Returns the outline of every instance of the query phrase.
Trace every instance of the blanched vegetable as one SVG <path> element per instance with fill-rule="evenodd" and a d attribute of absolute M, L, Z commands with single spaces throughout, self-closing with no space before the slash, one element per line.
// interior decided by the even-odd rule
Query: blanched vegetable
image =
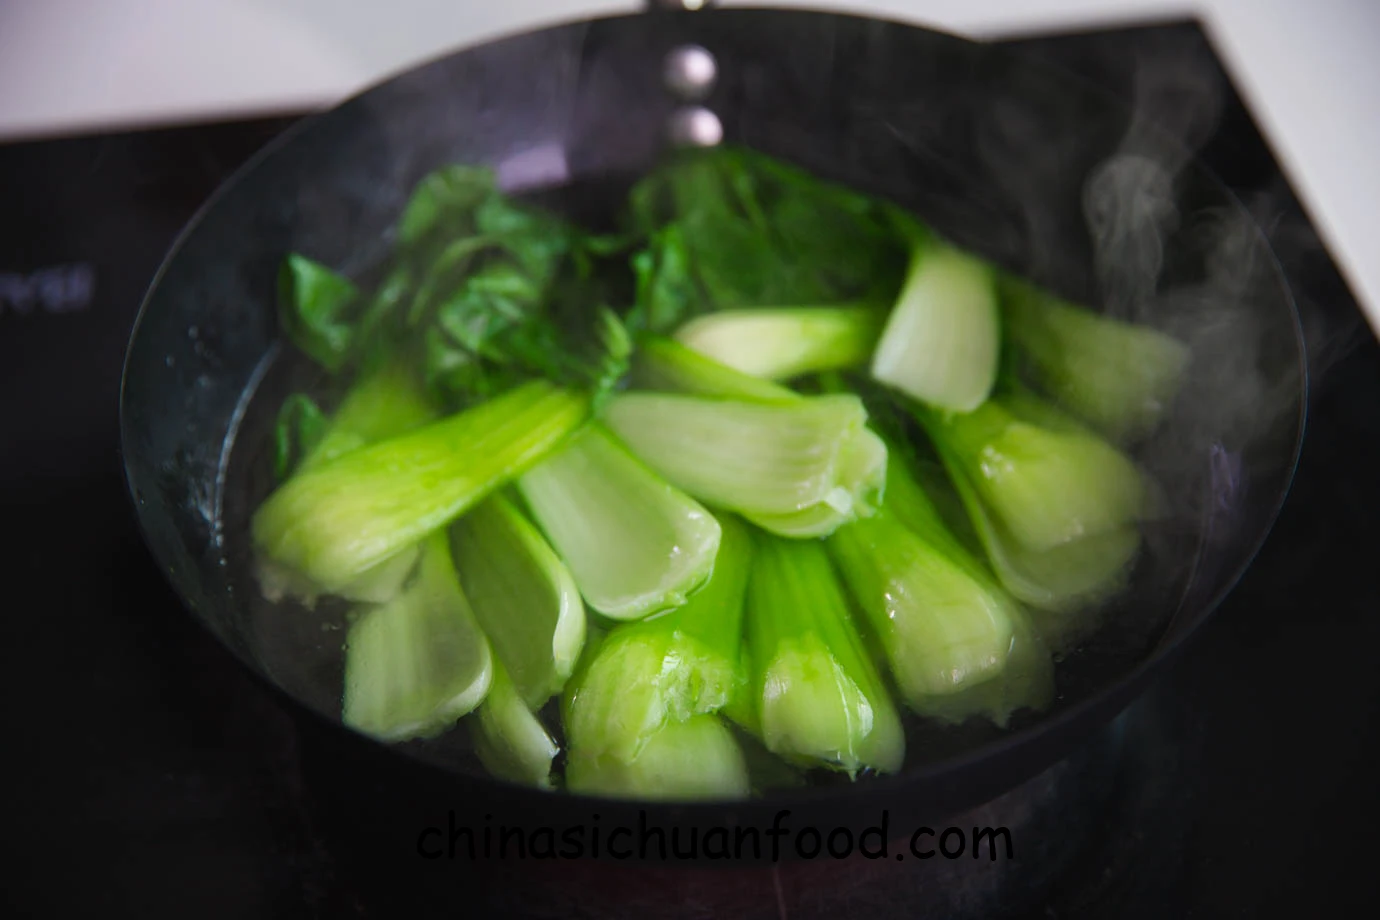
<path fill-rule="evenodd" d="M 988 510 L 962 467 L 945 453 L 952 478 L 992 566 L 1003 585 L 1014 597 L 1035 608 L 1056 613 L 1070 613 L 1102 601 L 1122 588 L 1142 543 L 1137 527 L 1128 525 L 1065 543 L 1045 551 L 1030 550 L 1017 541 Z"/>
<path fill-rule="evenodd" d="M 931 415 L 920 415 L 935 436 L 936 446 L 981 544 L 1004 588 L 1020 601 L 1043 611 L 1066 615 L 1100 602 L 1123 588 L 1142 541 L 1136 522 L 1155 510 L 1156 492 L 1153 484 L 1130 460 L 1055 408 L 1021 391 L 1002 397 L 983 409 L 998 425 L 1015 424 L 1025 445 L 1040 444 L 1045 452 L 1035 457 L 1048 473 L 1047 489 L 1064 489 L 1071 501 L 1050 511 L 1035 509 L 1024 512 L 1046 525 L 1061 515 L 1065 533 L 1074 535 L 1060 542 L 1032 542 L 1017 535 L 989 502 L 988 495 L 1002 490 L 990 480 L 1004 475 L 1021 476 L 1026 468 L 998 449 L 961 452 Z M 1039 624 L 1048 639 L 1057 640 L 1063 627 L 1050 631 L 1051 620 Z M 1036 480 L 1033 476 L 1029 488 L 1038 499 Z M 1092 457 L 1089 470 L 1078 467 Z M 1091 509 L 1083 513 L 1079 501 Z M 1100 522 L 1089 527 L 1084 520 Z"/>
<path fill-rule="evenodd" d="M 533 524 L 505 497 L 496 493 L 454 524 L 452 538 L 461 582 L 480 623 L 518 694 L 533 709 L 563 689 L 577 662 L 586 636 L 584 607 L 573 577 Z"/>
<path fill-rule="evenodd" d="M 821 396 L 778 405 L 665 394 L 627 393 L 610 400 L 605 423 L 640 457 L 673 484 L 709 504 L 738 512 L 764 528 L 797 537 L 827 535 L 843 522 L 870 514 L 880 500 L 884 484 L 886 455 L 865 426 L 866 412 L 856 395 Z"/>
<path fill-rule="evenodd" d="M 746 726 L 757 730 L 768 749 L 794 762 L 838 769 L 852 776 L 864 768 L 890 773 L 899 769 L 904 757 L 905 739 L 895 708 L 850 617 L 847 602 L 823 547 L 817 541 L 789 541 L 764 535 L 756 541 L 757 554 L 748 589 L 747 630 L 750 668 Z"/>
<path fill-rule="evenodd" d="M 318 593 L 337 593 L 475 505 L 501 484 L 543 458 L 572 433 L 587 417 L 587 399 L 535 380 L 489 402 L 393 438 L 354 450 L 294 475 L 262 504 L 251 521 L 254 549 L 263 562 L 296 581 L 312 585 Z"/>
<path fill-rule="evenodd" d="M 743 373 L 771 380 L 783 380 L 811 373 L 847 369 L 866 364 L 878 340 L 886 314 L 872 305 L 819 307 L 783 307 L 718 311 L 689 321 L 676 332 L 676 339 L 691 349 Z"/>
<path fill-rule="evenodd" d="M 1048 395 L 1116 442 L 1142 439 L 1159 424 L 1176 394 L 1190 355 L 1185 345 L 1151 327 L 1124 322 L 1065 302 L 1023 280 L 1004 279 L 1002 289 L 1007 332 Z"/>
<path fill-rule="evenodd" d="M 276 405 L 276 487 L 252 517 L 252 547 L 265 595 L 340 596 L 358 605 L 346 642 L 344 721 L 382 740 L 429 739 L 469 712 L 472 746 L 489 773 L 523 785 L 620 798 L 730 799 L 805 783 L 820 768 L 853 777 L 902 769 L 907 746 L 897 702 L 938 726 L 980 716 L 1002 727 L 1054 699 L 1052 649 L 1098 622 L 1090 608 L 1125 587 L 1159 498 L 1154 483 L 1119 446 L 1148 434 L 1167 413 L 1189 358 L 1180 342 L 1063 302 L 940 238 L 902 209 L 749 150 L 727 146 L 676 153 L 633 186 L 615 235 L 601 235 L 500 190 L 487 167 L 448 165 L 423 178 L 397 220 L 386 259 L 365 252 L 347 261 L 368 268 L 351 279 L 299 253 L 288 257 L 278 281 L 281 328 L 297 350 L 350 387 L 330 417 L 304 392 Z"/>
<path fill-rule="evenodd" d="M 804 397 L 787 387 L 735 370 L 689 348 L 673 339 L 648 335 L 639 342 L 638 353 L 632 366 L 631 381 L 636 388 L 656 392 L 664 392 L 760 402 L 793 402 Z"/>
<path fill-rule="evenodd" d="M 651 332 L 667 333 L 678 323 L 702 312 L 735 308 L 867 303 L 885 308 L 894 298 L 905 268 L 908 245 L 895 234 L 890 207 L 873 198 L 822 180 L 790 165 L 750 150 L 726 145 L 710 151 L 685 151 L 638 182 L 630 197 L 631 224 L 650 237 L 649 257 L 639 277 L 639 307 L 654 305 L 658 322 L 648 327 Z"/>
<path fill-rule="evenodd" d="M 482 702 L 492 680 L 492 656 L 456 577 L 445 532 L 439 529 L 424 541 L 416 578 L 399 594 L 387 603 L 364 610 L 348 631 L 342 718 L 347 725 L 384 740 L 394 741 L 440 734 Z"/>
<path fill-rule="evenodd" d="M 753 523 L 770 532 L 781 536 L 800 539 L 825 536 L 851 521 L 870 516 L 881 500 L 888 460 L 887 446 L 872 430 L 864 428 L 843 444 L 839 460 L 836 493 L 851 496 L 848 502 L 824 500 L 792 513 L 776 514 L 758 513 L 751 516 Z"/>
<path fill-rule="evenodd" d="M 479 708 L 472 726 L 476 752 L 484 766 L 494 775 L 517 783 L 545 788 L 551 788 L 551 766 L 560 749 L 523 699 L 498 659 L 493 664 L 493 678 L 488 694 Z"/>
<path fill-rule="evenodd" d="M 328 420 L 305 394 L 294 394 L 285 404 L 276 431 L 277 452 L 276 465 L 280 480 L 290 471 L 293 453 L 300 454 L 295 471 L 297 475 L 362 446 L 405 433 L 435 419 L 439 411 L 426 394 L 420 380 L 399 361 L 387 361 L 365 371 L 349 389 L 333 415 Z M 369 603 L 382 603 L 395 595 L 415 564 L 418 550 L 415 544 L 378 563 L 334 591 L 345 599 Z M 259 557 L 257 568 L 261 589 L 273 601 L 288 593 L 311 605 L 322 588 L 270 559 Z"/>
<path fill-rule="evenodd" d="M 347 319 L 347 312 L 359 299 L 359 291 L 352 282 L 318 262 L 293 252 L 284 261 L 279 274 L 279 321 L 284 333 L 303 351 L 319 364 L 331 371 L 339 370 L 352 355 L 354 344 L 354 329 Z"/>
<path fill-rule="evenodd" d="M 720 539 L 720 523 L 698 503 L 657 476 L 597 423 L 580 432 L 564 449 L 533 468 L 518 480 L 518 488 L 554 549 L 565 560 L 588 606 L 611 618 L 629 621 L 678 606 L 711 575 Z"/>
<path fill-rule="evenodd" d="M 747 768 L 741 751 L 729 728 L 715 715 L 699 715 L 683 721 L 668 721 L 650 735 L 636 758 L 629 762 L 608 758 L 591 758 L 572 752 L 567 765 L 567 786 L 572 792 L 616 798 L 642 798 L 658 800 L 734 799 L 745 797 L 750 789 Z"/>
<path fill-rule="evenodd" d="M 1034 646 L 1024 616 L 1014 602 L 946 532 L 941 517 L 898 463 L 889 474 L 887 505 L 872 518 L 843 527 L 828 540 L 830 552 L 878 638 L 906 702 L 917 713 L 956 721 L 982 712 L 1001 726 L 1016 707 L 1042 708 L 1052 696 L 1052 671 L 1047 653 Z"/>
<path fill-rule="evenodd" d="M 988 401 L 971 413 L 941 416 L 936 413 L 920 413 L 928 432 L 963 474 L 996 519 L 1021 547 L 1037 553 L 1136 523 L 1149 511 L 1151 494 L 1139 468 L 1120 451 L 1094 435 L 1072 429 L 1056 430 L 1023 420 L 1007 409 L 999 398 Z"/>
<path fill-rule="evenodd" d="M 427 395 L 415 375 L 398 361 L 384 363 L 374 370 L 363 373 L 341 402 L 319 440 L 305 448 L 298 468 L 299 472 L 319 465 L 360 447 L 404 433 L 436 419 L 440 413 L 437 406 Z"/>
<path fill-rule="evenodd" d="M 938 409 L 961 413 L 974 411 L 989 397 L 996 381 L 1000 355 L 1000 327 L 995 270 L 979 259 L 941 242 L 916 247 L 906 281 L 888 320 L 872 359 L 871 376 L 905 394 Z"/>
<path fill-rule="evenodd" d="M 682 720 L 721 709 L 737 693 L 743 680 L 740 665 L 744 597 L 752 556 L 752 542 L 746 526 L 729 514 L 719 516 L 722 535 L 711 579 L 683 605 L 661 616 L 613 628 L 587 662 L 564 702 L 564 723 L 573 756 L 633 761 L 653 734 L 669 720 Z"/>

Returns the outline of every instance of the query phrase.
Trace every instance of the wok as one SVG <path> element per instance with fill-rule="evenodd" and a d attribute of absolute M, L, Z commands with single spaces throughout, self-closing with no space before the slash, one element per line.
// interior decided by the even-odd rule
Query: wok
<path fill-rule="evenodd" d="M 999 796 L 1074 754 L 1082 757 L 1202 625 L 1260 548 L 1288 489 L 1303 434 L 1306 370 L 1295 306 L 1266 240 L 1222 183 L 1193 160 L 1180 141 L 1096 86 L 1010 51 L 895 22 L 819 12 L 709 9 L 691 13 L 654 12 L 558 25 L 470 48 L 408 71 L 290 129 L 250 161 L 201 209 L 177 241 L 151 286 L 129 342 L 121 398 L 122 456 L 145 539 L 187 608 L 293 711 L 330 821 L 355 828 L 403 861 L 415 862 L 418 831 L 440 823 L 572 825 L 654 823 L 665 827 L 768 826 L 782 809 L 795 825 L 864 827 L 885 808 L 896 831 L 945 819 Z M 244 560 L 245 521 L 263 490 L 265 419 L 254 407 L 314 379 L 279 338 L 274 309 L 275 274 L 286 251 L 301 251 L 349 274 L 367 274 L 389 249 L 389 228 L 417 179 L 451 161 L 490 164 L 513 189 L 534 189 L 576 213 L 597 213 L 612 190 L 657 161 L 683 102 L 661 80 L 667 54 L 688 42 L 712 52 L 719 75 L 702 104 L 718 116 L 725 142 L 744 144 L 906 206 L 951 239 L 1064 294 L 1181 335 L 1196 351 L 1185 393 L 1167 427 L 1139 455 L 1165 488 L 1171 514 L 1151 527 L 1133 586 L 1100 632 L 1059 664 L 1059 700 L 1050 712 L 1002 731 L 972 726 L 942 731 L 914 725 L 905 770 L 894 776 L 819 785 L 749 801 L 684 804 L 621 802 L 518 788 L 483 775 L 460 730 L 434 744 L 386 747 L 341 727 L 331 654 L 342 634 L 265 614 Z M 318 664 L 294 669 L 299 654 Z"/>

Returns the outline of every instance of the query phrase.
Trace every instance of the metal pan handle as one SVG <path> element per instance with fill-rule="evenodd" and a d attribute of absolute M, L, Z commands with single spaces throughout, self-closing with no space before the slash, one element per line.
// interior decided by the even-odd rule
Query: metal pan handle
<path fill-rule="evenodd" d="M 717 61 L 709 50 L 699 45 L 685 44 L 672 49 L 664 59 L 662 81 L 666 90 L 682 104 L 671 116 L 668 128 L 669 139 L 675 146 L 715 146 L 722 140 L 723 130 L 718 116 L 702 104 L 712 91 L 717 78 Z M 716 0 L 644 0 L 648 11 L 667 11 L 692 12 L 716 6 Z"/>

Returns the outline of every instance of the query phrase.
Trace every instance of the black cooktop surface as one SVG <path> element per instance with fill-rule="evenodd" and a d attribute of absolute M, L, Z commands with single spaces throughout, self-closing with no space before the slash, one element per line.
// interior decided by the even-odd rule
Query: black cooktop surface
<path fill-rule="evenodd" d="M 176 233 L 219 181 L 293 119 L 281 118 L 0 146 L 0 515 L 5 534 L 0 671 L 8 775 L 0 801 L 11 845 L 0 900 L 9 916 L 388 917 L 387 910 L 366 904 L 304 807 L 293 725 L 280 706 L 183 612 L 141 543 L 120 470 L 116 411 L 122 350 L 143 293 Z M 1313 375 L 1309 427 L 1297 480 L 1276 530 L 1244 581 L 1153 693 L 1166 728 L 1132 764 L 1097 836 L 1036 917 L 1323 916 L 1366 899 L 1379 803 L 1368 751 L 1378 750 L 1380 595 L 1373 553 L 1380 544 L 1380 349 L 1198 27 L 1183 23 L 1036 39 L 1021 46 L 1127 92 L 1131 73 L 1194 74 L 1191 85 L 1219 89 L 1200 153 L 1258 215 L 1280 254 L 1303 311 Z"/>

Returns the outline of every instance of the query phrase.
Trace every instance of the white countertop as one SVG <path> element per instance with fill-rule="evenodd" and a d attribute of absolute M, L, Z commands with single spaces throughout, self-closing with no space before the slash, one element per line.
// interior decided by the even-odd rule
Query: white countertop
<path fill-rule="evenodd" d="M 408 66 L 458 47 L 545 23 L 638 9 L 638 0 L 191 0 L 5 0 L 0 5 L 0 141 L 105 128 L 289 110 L 330 104 Z M 1380 173 L 1370 157 L 1380 146 L 1380 0 L 1203 0 L 1197 3 L 1145 0 L 723 0 L 720 5 L 828 8 L 908 20 L 977 38 L 1196 13 L 1203 23 L 1378 332 L 1380 328 Z"/>

